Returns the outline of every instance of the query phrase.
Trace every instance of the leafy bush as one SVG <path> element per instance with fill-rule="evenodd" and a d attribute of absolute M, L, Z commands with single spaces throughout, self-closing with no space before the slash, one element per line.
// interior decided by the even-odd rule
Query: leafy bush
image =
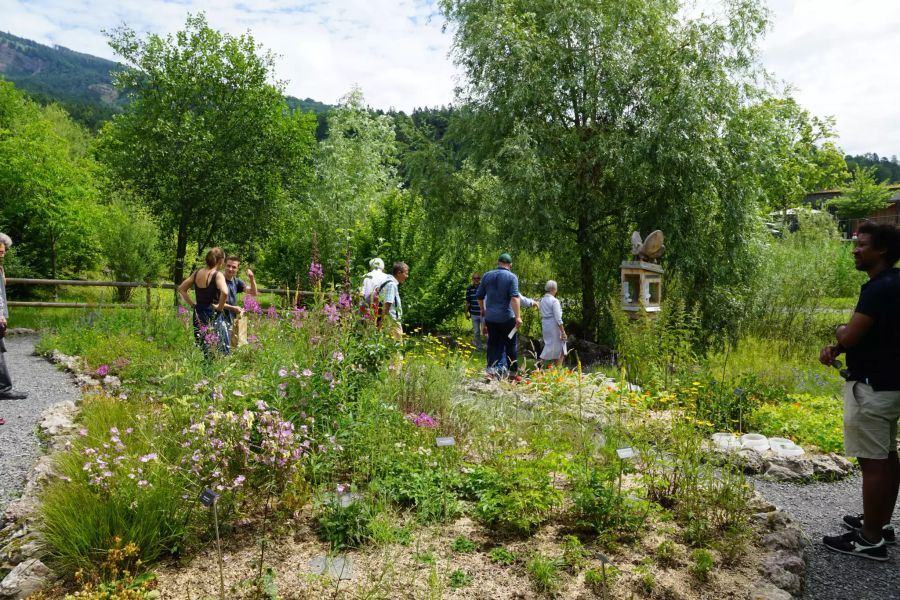
<path fill-rule="evenodd" d="M 460 588 L 469 586 L 473 580 L 472 576 L 468 575 L 465 571 L 458 569 L 451 572 L 448 579 L 448 585 L 452 588 Z"/>
<path fill-rule="evenodd" d="M 749 425 L 753 430 L 761 432 L 768 436 L 786 437 L 795 441 L 801 445 L 816 447 L 824 452 L 840 452 L 843 447 L 842 399 L 836 395 L 826 396 L 816 396 L 805 394 L 795 394 L 782 401 L 762 404 L 750 416 Z"/>
<path fill-rule="evenodd" d="M 515 554 L 507 549 L 502 547 L 493 548 L 489 553 L 489 557 L 491 561 L 506 566 L 514 564 L 516 562 L 517 558 Z"/>
<path fill-rule="evenodd" d="M 704 582 L 708 581 L 709 573 L 715 565 L 714 559 L 708 550 L 704 549 L 696 549 L 692 554 L 693 563 L 689 568 L 689 572 L 699 581 Z"/>
<path fill-rule="evenodd" d="M 103 224 L 104 234 L 101 240 L 104 258 L 116 281 L 150 281 L 155 280 L 162 265 L 162 257 L 158 247 L 160 234 L 159 229 L 152 217 L 145 209 L 136 204 L 117 199 L 107 206 Z M 133 293 L 134 288 L 116 288 L 118 299 L 123 302 L 128 301 Z"/>
<path fill-rule="evenodd" d="M 371 523 L 376 514 L 374 507 L 364 498 L 356 498 L 351 502 L 344 505 L 339 497 L 334 497 L 323 502 L 319 508 L 318 521 L 318 536 L 324 541 L 329 543 L 334 550 L 358 547 L 368 541 L 372 536 Z"/>
<path fill-rule="evenodd" d="M 629 497 L 621 488 L 621 465 L 616 462 L 602 463 L 588 460 L 585 464 L 579 464 L 573 469 L 572 480 L 572 496 L 575 515 L 581 525 L 592 528 L 599 534 L 609 533 L 626 534 L 634 533 L 645 523 L 649 510 L 646 503 Z"/>
<path fill-rule="evenodd" d="M 511 451 L 500 455 L 488 465 L 479 466 L 470 477 L 469 483 L 477 497 L 475 516 L 487 525 L 520 534 L 528 534 L 549 518 L 553 510 L 560 505 L 564 497 L 562 491 L 554 486 L 551 474 L 565 470 L 566 466 L 564 458 L 551 450 L 537 457 L 529 457 L 525 451 Z"/>

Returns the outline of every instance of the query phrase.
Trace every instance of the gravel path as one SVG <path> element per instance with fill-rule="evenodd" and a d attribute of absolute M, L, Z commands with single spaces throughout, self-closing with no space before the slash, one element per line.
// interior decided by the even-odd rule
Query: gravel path
<path fill-rule="evenodd" d="M 41 357 L 33 356 L 35 336 L 8 336 L 5 341 L 8 350 L 5 357 L 15 389 L 30 392 L 27 400 L 0 400 L 0 416 L 7 422 L 0 426 L 0 515 L 4 512 L 8 502 L 17 497 L 23 486 L 27 475 L 40 453 L 39 442 L 35 434 L 35 428 L 44 409 L 53 404 L 67 400 L 76 401 L 81 397 L 70 376 L 58 369 Z"/>
<path fill-rule="evenodd" d="M 802 485 L 756 481 L 757 490 L 769 501 L 793 515 L 811 539 L 811 544 L 806 551 L 808 567 L 803 598 L 809 600 L 877 600 L 900 599 L 900 546 L 889 546 L 890 559 L 885 563 L 848 556 L 828 550 L 821 543 L 822 536 L 847 532 L 839 522 L 844 514 L 861 513 L 861 477 L 858 473 L 840 482 Z M 894 524 L 900 523 L 900 511 L 894 511 Z"/>

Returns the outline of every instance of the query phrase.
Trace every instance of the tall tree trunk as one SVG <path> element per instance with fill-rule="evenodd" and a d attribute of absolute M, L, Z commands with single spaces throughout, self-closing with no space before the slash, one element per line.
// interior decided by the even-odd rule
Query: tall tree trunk
<path fill-rule="evenodd" d="M 190 210 L 183 210 L 178 230 L 176 249 L 176 257 L 173 272 L 173 283 L 177 286 L 184 280 L 184 267 L 187 242 L 188 224 L 190 216 Z M 177 307 L 178 301 L 177 290 L 174 294 L 173 302 Z"/>
<path fill-rule="evenodd" d="M 581 215 L 578 222 L 577 238 L 580 263 L 580 274 L 582 289 L 582 324 L 584 329 L 583 334 L 585 338 L 593 340 L 597 339 L 597 312 L 595 292 L 595 277 L 593 261 L 591 256 L 592 248 L 589 232 L 589 225 L 587 217 Z"/>

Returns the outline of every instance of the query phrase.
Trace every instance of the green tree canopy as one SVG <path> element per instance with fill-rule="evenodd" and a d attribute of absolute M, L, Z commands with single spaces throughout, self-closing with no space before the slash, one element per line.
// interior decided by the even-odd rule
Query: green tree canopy
<path fill-rule="evenodd" d="M 101 132 L 100 155 L 117 177 L 145 201 L 165 229 L 177 232 L 173 277 L 176 282 L 183 279 L 187 244 L 195 242 L 200 253 L 209 245 L 230 243 L 245 248 L 261 238 L 290 195 L 308 179 L 314 146 L 315 116 L 290 112 L 281 92 L 281 85 L 273 80 L 273 55 L 262 53 L 250 34 L 235 37 L 210 29 L 203 14 L 187 18 L 184 30 L 164 38 L 154 34 L 140 40 L 135 32 L 125 26 L 108 34 L 110 44 L 129 68 L 115 76 L 116 87 L 129 93 L 128 108 Z"/>
<path fill-rule="evenodd" d="M 99 259 L 97 189 L 94 176 L 95 166 L 87 153 L 90 140 L 83 128 L 71 121 L 65 111 L 55 105 L 40 107 L 8 82 L 0 80 L 0 223 L 0 227 L 14 238 L 17 262 L 25 268 L 18 276 L 58 277 L 94 267 Z"/>
<path fill-rule="evenodd" d="M 878 210 L 887 207 L 893 192 L 888 188 L 886 183 L 876 183 L 875 177 L 876 171 L 875 166 L 863 167 L 856 166 L 853 171 L 851 183 L 843 190 L 843 195 L 828 201 L 828 206 L 834 208 L 838 218 L 843 219 L 863 218 Z"/>
<path fill-rule="evenodd" d="M 509 244 L 552 253 L 561 272 L 572 272 L 581 289 L 586 335 L 595 335 L 598 318 L 597 292 L 611 292 L 631 228 L 664 230 L 667 236 L 667 264 L 683 278 L 713 329 L 735 321 L 740 313 L 740 294 L 753 269 L 754 238 L 765 193 L 761 162 L 772 145 L 770 117 L 757 108 L 768 96 L 755 85 L 761 79 L 755 47 L 766 26 L 766 11 L 758 0 L 728 0 L 721 15 L 686 18 L 680 2 L 669 0 L 623 0 L 616 2 L 577 0 L 442 0 L 441 6 L 455 32 L 454 55 L 468 77 L 459 95 L 472 114 L 465 136 L 477 164 L 501 177 L 503 194 L 492 199 L 491 210 Z"/>

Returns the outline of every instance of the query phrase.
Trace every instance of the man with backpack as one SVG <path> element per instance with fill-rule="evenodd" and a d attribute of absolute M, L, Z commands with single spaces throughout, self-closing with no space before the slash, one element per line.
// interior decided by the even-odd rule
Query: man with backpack
<path fill-rule="evenodd" d="M 387 321 L 386 329 L 389 335 L 398 341 L 402 339 L 403 332 L 402 325 L 402 304 L 399 292 L 399 285 L 407 280 L 409 273 L 409 266 L 404 262 L 397 262 L 393 265 L 391 274 L 377 289 L 380 306 L 379 313 L 378 327 L 382 328 Z"/>

